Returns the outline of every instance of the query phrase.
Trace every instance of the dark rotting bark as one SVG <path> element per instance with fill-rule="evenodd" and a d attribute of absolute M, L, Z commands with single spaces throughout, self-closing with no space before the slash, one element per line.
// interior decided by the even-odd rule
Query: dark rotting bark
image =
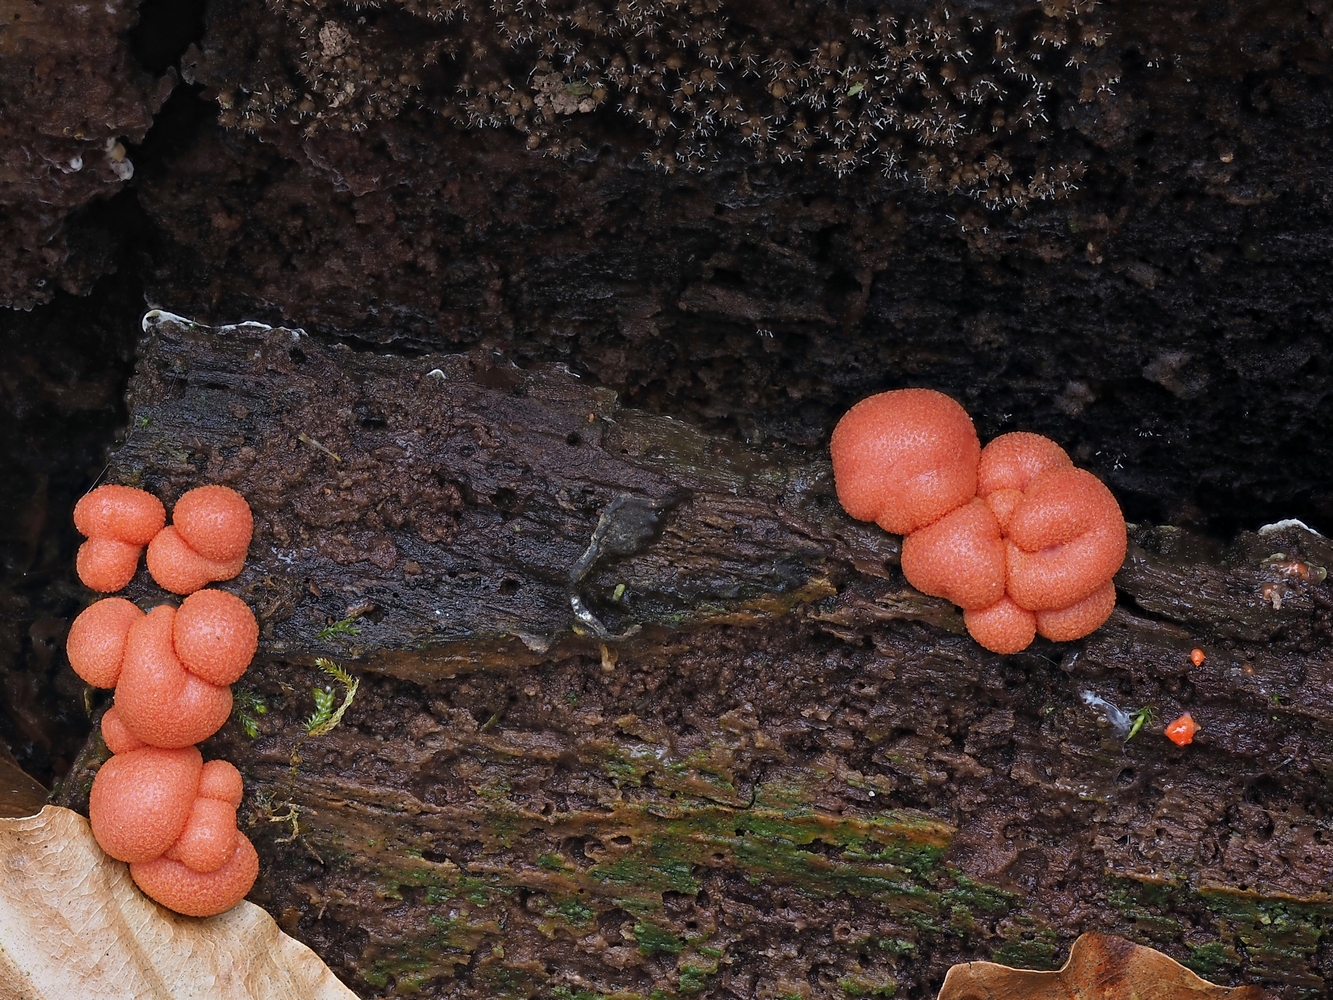
<path fill-rule="evenodd" d="M 237 716 L 204 750 L 234 760 L 247 778 L 245 823 L 264 860 L 256 898 L 366 996 L 762 996 L 929 995 L 952 962 L 979 958 L 1053 966 L 1078 932 L 1099 928 L 1155 945 L 1219 981 L 1260 981 L 1283 996 L 1319 996 L 1330 973 L 1327 893 L 1333 600 L 1317 569 L 1333 562 L 1333 543 L 1296 523 L 1241 534 L 1226 550 L 1175 527 L 1135 526 L 1112 620 L 1085 640 L 996 657 L 967 639 L 957 610 L 908 588 L 897 568 L 897 539 L 841 514 L 822 453 L 737 445 L 668 417 L 620 407 L 614 395 L 555 367 L 519 370 L 490 354 L 382 356 L 251 323 L 218 329 L 151 315 L 131 391 L 130 430 L 107 475 L 173 499 L 199 482 L 227 482 L 251 499 L 257 531 L 244 574 L 223 586 L 246 597 L 261 617 L 261 657 L 242 683 Z M 304 738 L 314 687 L 330 685 L 314 656 L 333 658 L 362 678 L 345 720 L 327 736 Z M 1161 735 L 1164 723 L 1186 710 L 1204 727 L 1193 745 L 1178 749 Z M 93 744 L 61 795 L 78 806 L 99 753 Z M 142 572 L 129 591 L 142 605 L 166 598 Z"/>

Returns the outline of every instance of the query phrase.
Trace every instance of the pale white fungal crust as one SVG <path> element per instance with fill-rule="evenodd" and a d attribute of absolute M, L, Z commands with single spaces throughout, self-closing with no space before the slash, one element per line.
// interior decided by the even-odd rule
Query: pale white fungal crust
<path fill-rule="evenodd" d="M 1280 531 L 1289 528 L 1298 528 L 1318 537 L 1324 537 L 1321 533 L 1312 528 L 1299 519 L 1289 518 L 1261 526 L 1258 530 L 1258 534 L 1262 536 Z"/>

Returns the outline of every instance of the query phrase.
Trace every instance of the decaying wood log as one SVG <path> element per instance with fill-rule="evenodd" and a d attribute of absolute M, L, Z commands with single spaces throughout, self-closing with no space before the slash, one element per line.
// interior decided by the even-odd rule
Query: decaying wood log
<path fill-rule="evenodd" d="M 496 356 L 382 356 L 255 324 L 214 329 L 151 313 L 131 396 L 131 425 L 108 476 L 173 499 L 200 482 L 223 482 L 245 493 L 256 512 L 256 538 L 243 576 L 225 586 L 251 601 L 262 621 L 261 656 L 239 687 L 237 718 L 203 749 L 236 762 L 246 777 L 245 827 L 262 852 L 256 899 L 364 995 L 579 998 L 929 996 L 953 961 L 980 959 L 1053 967 L 1082 930 L 1111 931 L 1161 948 L 1217 982 L 1261 982 L 1284 996 L 1319 996 L 1333 969 L 1326 929 L 1333 914 L 1329 776 L 1333 769 L 1333 600 L 1315 568 L 1333 563 L 1333 543 L 1298 524 L 1269 526 L 1223 549 L 1176 529 L 1135 526 L 1112 620 L 1087 639 L 1001 658 L 974 645 L 954 608 L 910 589 L 897 568 L 897 539 L 846 518 L 835 501 L 825 454 L 739 447 L 668 418 L 618 408 L 614 395 L 555 368 L 518 370 Z M 360 688 L 342 723 L 325 736 L 307 736 L 322 655 L 360 675 Z M 1162 737 L 1162 724 L 1185 710 L 1204 727 L 1193 745 L 1179 749 Z M 100 755 L 92 745 L 60 798 L 78 807 Z M 165 599 L 142 572 L 129 593 L 142 604 Z"/>

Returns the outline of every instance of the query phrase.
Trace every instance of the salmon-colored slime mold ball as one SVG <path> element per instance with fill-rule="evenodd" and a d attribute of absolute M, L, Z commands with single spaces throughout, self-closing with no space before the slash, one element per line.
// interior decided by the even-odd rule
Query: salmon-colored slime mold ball
<path fill-rule="evenodd" d="M 979 610 L 964 610 L 964 622 L 973 639 L 985 648 L 995 653 L 1008 654 L 1020 652 L 1031 644 L 1036 634 L 1036 615 L 1019 607 L 1006 595 L 992 606 Z"/>
<path fill-rule="evenodd" d="M 1056 610 L 1036 612 L 1036 627 L 1039 634 L 1053 641 L 1070 641 L 1087 635 L 1101 626 L 1109 618 L 1115 607 L 1116 595 L 1114 584 L 1109 580 L 1086 598 L 1068 607 Z"/>
<path fill-rule="evenodd" d="M 122 754 L 148 746 L 132 734 L 121 720 L 115 706 L 111 705 L 103 715 L 100 728 L 103 741 L 113 754 Z"/>
<path fill-rule="evenodd" d="M 1000 525 L 984 500 L 975 499 L 935 522 L 908 535 L 902 544 L 901 567 L 909 583 L 923 593 L 946 598 L 964 609 L 983 609 L 995 604 L 1005 593 L 1005 548 L 1001 538 Z"/>
<path fill-rule="evenodd" d="M 1024 498 L 1011 517 L 1007 535 L 1008 595 L 1021 607 L 1034 611 L 1056 611 L 1082 601 L 1114 576 L 1123 563 L 1127 542 L 1125 523 L 1115 498 L 1102 482 L 1090 473 L 1076 468 L 1058 468 L 1041 475 L 1025 492 Z"/>
<path fill-rule="evenodd" d="M 253 532 L 253 518 L 249 505 L 239 493 L 225 486 L 209 485 L 189 490 L 177 501 L 172 513 L 173 524 L 187 544 L 206 559 L 219 563 L 231 563 L 246 556 Z"/>
<path fill-rule="evenodd" d="M 925 389 L 903 389 L 879 394 L 857 402 L 840 420 L 833 433 L 830 446 L 837 495 L 846 512 L 855 519 L 877 522 L 886 531 L 906 535 L 930 524 L 971 500 L 975 496 L 980 446 L 971 418 L 956 401 L 941 393 Z"/>
<path fill-rule="evenodd" d="M 115 697 L 115 705 L 124 724 L 136 737 L 153 747 L 179 748 L 199 743 L 221 728 L 231 711 L 232 696 L 229 688 L 212 684 L 188 672 L 174 651 L 173 631 L 176 609 L 164 605 L 153 609 L 131 629 L 127 640 L 125 660 Z"/>
<path fill-rule="evenodd" d="M 163 856 L 183 864 L 197 872 L 214 872 L 223 867 L 233 854 L 238 834 L 236 822 L 236 808 L 228 803 L 201 796 L 195 799 L 188 819 L 180 835 Z"/>
<path fill-rule="evenodd" d="M 236 845 L 231 857 L 219 870 L 209 873 L 196 872 L 184 864 L 165 857 L 129 866 L 131 876 L 145 894 L 167 908 L 188 916 L 203 917 L 216 915 L 232 908 L 250 891 L 257 877 L 259 865 L 258 856 L 248 838 L 238 831 L 236 835 Z"/>
<path fill-rule="evenodd" d="M 197 794 L 202 797 L 213 799 L 230 804 L 233 809 L 239 807 L 243 794 L 243 779 L 237 768 L 226 760 L 213 760 L 204 763 Z"/>
<path fill-rule="evenodd" d="M 1055 468 L 1072 467 L 1072 461 L 1066 452 L 1054 441 L 1044 436 L 1027 432 L 1011 432 L 995 438 L 982 449 L 978 470 L 977 494 L 985 499 L 997 490 L 1008 489 L 1022 491 L 1027 489 L 1040 475 Z"/>
<path fill-rule="evenodd" d="M 204 680 L 217 685 L 228 685 L 237 680 L 247 669 L 257 649 L 258 627 L 254 614 L 244 601 L 232 594 L 223 591 L 204 589 L 196 592 L 186 598 L 177 611 L 173 628 L 173 637 L 176 653 L 189 671 Z"/>
<path fill-rule="evenodd" d="M 108 598 L 95 602 L 78 615 L 71 626 L 67 637 L 66 650 L 70 665 L 81 679 L 95 688 L 114 688 L 120 674 L 128 632 L 134 623 L 143 617 L 143 612 L 131 602 L 122 598 Z"/>
<path fill-rule="evenodd" d="M 168 525 L 148 544 L 147 559 L 148 570 L 158 585 L 171 592 L 182 595 L 192 594 L 213 582 L 231 579 L 240 573 L 244 565 L 244 556 L 230 563 L 215 562 L 206 558 L 188 545 L 174 525 Z"/>
<path fill-rule="evenodd" d="M 160 500 L 143 490 L 117 485 L 104 485 L 89 492 L 80 499 L 74 508 L 74 523 L 79 532 L 89 538 L 107 538 L 141 547 L 147 544 L 165 524 L 165 510 Z"/>
<path fill-rule="evenodd" d="M 138 562 L 142 547 L 108 538 L 95 537 L 83 542 L 76 553 L 76 573 L 83 584 L 93 590 L 103 593 L 111 593 L 122 589 L 130 582 L 138 568 Z"/>
<path fill-rule="evenodd" d="M 171 750 L 148 747 L 115 755 L 102 765 L 93 782 L 89 802 L 89 817 L 95 838 L 104 851 L 117 860 L 131 862 L 147 861 L 162 855 L 180 835 L 190 815 L 202 769 L 202 758 L 196 747 Z"/>

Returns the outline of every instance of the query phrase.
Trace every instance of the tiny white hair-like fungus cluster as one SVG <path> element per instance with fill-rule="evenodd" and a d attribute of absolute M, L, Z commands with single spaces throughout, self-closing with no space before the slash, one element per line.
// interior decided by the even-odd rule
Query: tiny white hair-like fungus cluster
<path fill-rule="evenodd" d="M 1042 0 L 1007 12 L 958 12 L 944 2 L 909 15 L 886 10 L 847 12 L 820 5 L 797 9 L 790 19 L 802 38 L 785 38 L 732 18 L 722 0 L 394 0 L 348 5 L 327 0 L 269 0 L 269 7 L 288 23 L 289 58 L 261 60 L 267 77 L 219 93 L 224 125 L 257 130 L 284 118 L 311 135 L 330 129 L 354 132 L 418 107 L 470 128 L 512 128 L 526 135 L 528 148 L 564 158 L 584 150 L 587 115 L 611 109 L 643 132 L 644 158 L 666 172 L 704 170 L 719 160 L 721 144 L 738 140 L 758 162 L 812 162 L 843 176 L 864 167 L 937 193 L 963 194 L 995 209 L 1058 197 L 1076 187 L 1086 168 L 1080 158 L 1048 151 L 1057 103 L 1106 101 L 1120 75 L 1092 0 Z M 296 72 L 274 79 L 279 65 L 296 66 Z"/>

